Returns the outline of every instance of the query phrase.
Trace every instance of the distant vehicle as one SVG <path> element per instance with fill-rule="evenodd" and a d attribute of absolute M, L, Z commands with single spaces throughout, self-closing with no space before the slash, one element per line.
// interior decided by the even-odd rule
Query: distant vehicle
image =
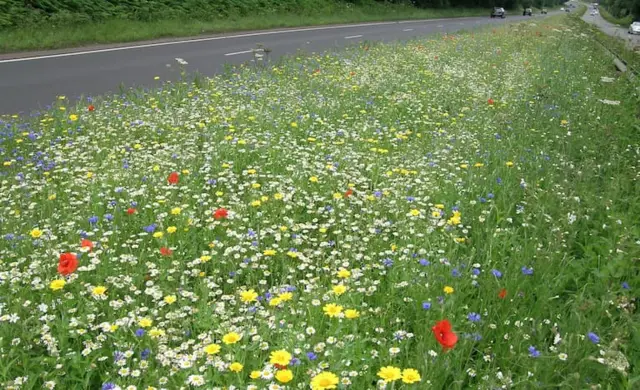
<path fill-rule="evenodd" d="M 564 7 L 559 10 L 564 11 L 565 11 L 565 8 Z"/>
<path fill-rule="evenodd" d="M 546 8 L 544 8 L 541 10 L 541 14 L 547 14 L 548 12 Z"/>
<path fill-rule="evenodd" d="M 532 16 L 532 9 L 530 8 L 525 8 L 523 12 L 523 16 Z"/>
<path fill-rule="evenodd" d="M 640 35 L 640 21 L 634 21 L 629 27 L 628 33 L 631 34 L 636 34 Z"/>
<path fill-rule="evenodd" d="M 506 13 L 503 7 L 494 7 L 492 12 L 491 14 L 491 18 L 500 17 L 500 18 L 504 18 L 506 17 Z"/>
<path fill-rule="evenodd" d="M 570 10 L 571 9 L 567 8 L 566 7 L 565 12 L 570 12 Z"/>

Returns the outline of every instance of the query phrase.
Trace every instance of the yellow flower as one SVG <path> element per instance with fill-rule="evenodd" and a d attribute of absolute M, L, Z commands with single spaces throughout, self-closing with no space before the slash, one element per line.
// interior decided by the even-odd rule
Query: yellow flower
<path fill-rule="evenodd" d="M 70 116 L 69 114 L 69 119 L 72 121 L 76 121 L 78 120 L 78 116 L 75 114 L 71 114 Z"/>
<path fill-rule="evenodd" d="M 436 204 L 433 206 L 439 209 L 444 209 L 445 205 L 444 207 L 444 204 Z"/>
<path fill-rule="evenodd" d="M 32 238 L 36 239 L 42 236 L 42 231 L 40 229 L 36 228 L 35 228 L 31 230 L 30 234 L 32 237 Z"/>
<path fill-rule="evenodd" d="M 263 251 L 263 255 L 266 256 L 274 256 L 277 252 L 275 250 L 271 249 L 266 249 L 268 250 Z"/>
<path fill-rule="evenodd" d="M 319 228 L 319 232 L 321 233 L 325 233 L 327 232 L 327 228 Z"/>
<path fill-rule="evenodd" d="M 509 161 L 507 163 L 506 161 L 506 165 L 507 167 L 511 167 L 515 164 L 513 162 Z"/>
<path fill-rule="evenodd" d="M 291 370 L 285 369 L 286 370 L 281 370 L 276 373 L 275 377 L 278 381 L 282 383 L 286 383 L 290 382 L 293 378 L 293 374 Z"/>
<path fill-rule="evenodd" d="M 454 211 L 453 214 L 453 216 L 446 222 L 450 225 L 459 225 L 461 222 L 461 213 L 458 211 Z"/>
<path fill-rule="evenodd" d="M 92 294 L 99 296 L 105 295 L 107 288 L 104 286 L 97 286 L 92 289 Z"/>
<path fill-rule="evenodd" d="M 416 209 L 412 209 L 410 212 L 410 215 L 413 216 L 418 216 L 420 215 L 420 211 Z"/>
<path fill-rule="evenodd" d="M 340 269 L 337 273 L 337 277 L 340 278 L 344 279 L 350 277 L 351 273 L 351 272 L 345 269 Z"/>
<path fill-rule="evenodd" d="M 378 371 L 377 375 L 382 379 L 387 382 L 391 382 L 402 378 L 401 370 L 399 368 L 392 366 L 385 366 L 387 367 L 383 367 Z"/>
<path fill-rule="evenodd" d="M 335 317 L 339 316 L 342 312 L 343 308 L 342 306 L 331 303 L 324 306 L 323 309 L 324 313 L 330 317 Z"/>
<path fill-rule="evenodd" d="M 242 370 L 244 366 L 241 363 L 237 362 L 233 362 L 229 367 L 229 369 L 233 372 L 237 372 L 235 373 L 242 371 Z"/>
<path fill-rule="evenodd" d="M 62 279 L 56 279 L 58 280 L 53 280 L 50 284 L 50 289 L 54 291 L 57 291 L 63 289 L 66 284 L 66 281 Z"/>
<path fill-rule="evenodd" d="M 468 167 L 468 164 L 462 164 L 461 163 L 460 168 L 465 169 L 469 168 Z"/>
<path fill-rule="evenodd" d="M 261 372 L 259 371 L 255 371 L 255 370 L 250 373 L 250 378 L 253 379 L 257 379 L 261 377 Z"/>
<path fill-rule="evenodd" d="M 49 195 L 48 200 L 55 200 L 57 196 L 55 195 L 57 194 L 51 194 L 53 195 Z"/>
<path fill-rule="evenodd" d="M 482 163 L 478 163 L 480 162 L 476 163 L 475 162 L 474 167 L 479 168 L 479 167 L 483 167 L 485 165 Z"/>
<path fill-rule="evenodd" d="M 252 175 L 257 173 L 257 170 L 255 169 L 249 169 L 248 171 L 247 169 L 247 174 L 248 174 Z"/>
<path fill-rule="evenodd" d="M 354 319 L 360 317 L 360 313 L 356 310 L 354 309 L 349 309 L 345 311 L 345 317 L 348 319 Z"/>
<path fill-rule="evenodd" d="M 90 171 L 86 173 L 86 177 L 89 179 L 91 179 L 93 176 L 94 175 L 92 171 L 91 173 Z"/>
<path fill-rule="evenodd" d="M 220 345 L 216 344 L 210 344 L 206 346 L 203 349 L 206 354 L 211 355 L 217 354 L 221 349 Z"/>
<path fill-rule="evenodd" d="M 171 226 L 167 228 L 167 232 L 170 234 L 174 233 L 178 230 L 177 229 L 175 226 Z"/>
<path fill-rule="evenodd" d="M 282 232 L 286 232 L 288 230 L 287 226 L 280 226 L 279 230 Z"/>
<path fill-rule="evenodd" d="M 252 289 L 251 289 L 247 291 L 243 291 L 240 293 L 240 297 L 242 301 L 242 302 L 247 303 L 253 302 L 257 300 L 258 294 Z"/>
<path fill-rule="evenodd" d="M 255 200 L 251 202 L 251 206 L 255 207 L 259 207 L 261 205 L 261 201 L 259 200 Z"/>
<path fill-rule="evenodd" d="M 454 288 L 449 286 L 445 286 L 443 290 L 446 294 L 452 294 L 454 292 Z"/>
<path fill-rule="evenodd" d="M 339 382 L 339 378 L 334 374 L 327 371 L 323 371 L 317 375 L 312 378 L 311 382 L 311 386 L 312 390 L 321 390 L 336 389 Z"/>
<path fill-rule="evenodd" d="M 180 207 L 176 207 L 172 209 L 171 210 L 171 214 L 174 215 L 179 215 L 181 213 L 181 209 Z"/>
<path fill-rule="evenodd" d="M 347 287 L 341 284 L 339 285 L 337 285 L 333 286 L 332 290 L 334 294 L 339 295 L 337 296 L 341 295 L 347 291 Z"/>
<path fill-rule="evenodd" d="M 289 251 L 288 250 L 287 255 L 290 257 L 296 259 L 294 258 L 298 258 L 298 253 L 294 251 Z"/>
<path fill-rule="evenodd" d="M 333 196 L 334 199 L 338 200 L 343 198 L 343 195 L 340 193 L 334 193 Z"/>
<path fill-rule="evenodd" d="M 294 295 L 290 292 L 287 292 L 279 294 L 278 298 L 282 300 L 283 301 L 288 301 L 292 300 L 293 296 Z"/>
<path fill-rule="evenodd" d="M 467 240 L 463 237 L 458 237 L 454 239 L 455 241 L 455 242 L 459 243 L 463 243 Z"/>
<path fill-rule="evenodd" d="M 310 177 L 309 181 L 313 183 L 318 183 L 319 179 L 315 176 L 311 176 L 313 177 Z"/>
<path fill-rule="evenodd" d="M 214 194 L 219 197 L 220 197 L 224 195 L 224 192 L 220 191 L 218 191 Z"/>
<path fill-rule="evenodd" d="M 161 337 L 165 335 L 165 331 L 157 328 L 154 328 L 149 331 L 149 335 L 153 338 L 156 338 Z"/>
<path fill-rule="evenodd" d="M 149 327 L 151 326 L 153 322 L 151 319 L 147 318 L 143 318 L 139 320 L 139 326 L 143 328 Z"/>
<path fill-rule="evenodd" d="M 269 305 L 274 307 L 280 305 L 278 304 L 282 303 L 282 299 L 278 297 L 274 297 L 269 301 Z"/>
<path fill-rule="evenodd" d="M 252 188 L 257 189 L 258 189 L 262 186 L 258 183 L 253 183 L 252 186 Z"/>
<path fill-rule="evenodd" d="M 200 261 L 203 263 L 205 263 L 211 260 L 211 256 L 207 255 L 203 255 L 200 257 Z"/>
<path fill-rule="evenodd" d="M 404 369 L 402 372 L 402 382 L 408 384 L 410 384 L 421 381 L 421 377 L 418 371 L 414 369 Z"/>
<path fill-rule="evenodd" d="M 274 196 L 274 197 L 276 200 L 280 200 L 283 199 L 283 194 L 279 193 L 276 193 Z"/>
<path fill-rule="evenodd" d="M 291 122 L 291 127 L 296 128 L 298 127 L 298 124 L 295 122 Z"/>
<path fill-rule="evenodd" d="M 273 365 L 277 364 L 283 366 L 287 366 L 290 362 L 292 358 L 291 354 L 285 350 L 279 350 L 272 352 L 270 355 L 270 364 L 274 364 Z"/>
<path fill-rule="evenodd" d="M 243 336 L 235 332 L 231 332 L 226 334 L 225 334 L 222 339 L 224 343 L 228 345 L 237 343 L 242 337 Z"/>
<path fill-rule="evenodd" d="M 160 231 L 156 232 L 153 235 L 154 238 L 162 238 L 164 235 L 164 233 Z"/>
<path fill-rule="evenodd" d="M 168 304 L 172 304 L 176 302 L 177 301 L 177 297 L 174 295 L 169 295 L 164 297 L 164 302 Z"/>

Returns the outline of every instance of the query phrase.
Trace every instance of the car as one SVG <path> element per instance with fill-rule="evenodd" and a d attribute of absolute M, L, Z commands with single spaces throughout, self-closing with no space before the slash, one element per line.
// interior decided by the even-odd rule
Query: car
<path fill-rule="evenodd" d="M 561 11 L 565 11 L 565 8 L 564 7 L 559 10 Z"/>
<path fill-rule="evenodd" d="M 532 9 L 530 8 L 525 8 L 523 12 L 523 16 L 532 16 Z"/>
<path fill-rule="evenodd" d="M 503 7 L 494 7 L 492 12 L 491 14 L 491 18 L 500 17 L 500 18 L 504 18 L 506 17 L 506 13 Z"/>
<path fill-rule="evenodd" d="M 547 14 L 548 12 L 546 8 L 544 8 L 541 10 L 541 14 Z"/>
<path fill-rule="evenodd" d="M 631 34 L 636 34 L 640 35 L 640 21 L 634 21 L 629 27 L 628 33 Z"/>
<path fill-rule="evenodd" d="M 566 7 L 565 12 L 570 12 L 570 10 L 571 9 L 567 8 Z"/>

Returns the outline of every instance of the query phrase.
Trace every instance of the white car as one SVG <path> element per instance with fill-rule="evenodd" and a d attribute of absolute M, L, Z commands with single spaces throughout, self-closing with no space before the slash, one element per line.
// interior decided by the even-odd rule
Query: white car
<path fill-rule="evenodd" d="M 628 33 L 631 34 L 639 34 L 640 36 L 640 21 L 634 21 L 629 27 Z"/>

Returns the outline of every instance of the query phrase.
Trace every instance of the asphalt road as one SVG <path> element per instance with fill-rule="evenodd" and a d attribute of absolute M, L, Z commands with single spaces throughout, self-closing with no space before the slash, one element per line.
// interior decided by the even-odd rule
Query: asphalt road
<path fill-rule="evenodd" d="M 595 15 L 591 15 L 592 7 L 590 7 L 584 15 L 582 19 L 587 22 L 595 25 L 608 35 L 624 39 L 630 49 L 640 46 L 640 35 L 634 35 L 628 34 L 628 26 L 623 27 L 610 23 L 602 17 L 599 13 Z"/>
<path fill-rule="evenodd" d="M 189 64 L 184 66 L 188 72 L 196 71 L 208 76 L 223 70 L 225 64 L 239 64 L 253 59 L 252 51 L 259 43 L 272 50 L 270 57 L 272 61 L 284 55 L 293 54 L 299 49 L 309 52 L 319 52 L 363 41 L 396 41 L 436 33 L 448 33 L 490 24 L 498 25 L 516 21 L 539 19 L 541 15 L 526 17 L 511 14 L 504 19 L 491 19 L 487 10 L 487 17 L 478 17 L 364 24 L 253 32 L 204 37 L 190 40 L 158 42 L 106 48 L 86 48 L 82 51 L 52 52 L 38 53 L 31 57 L 13 58 L 9 55 L 0 56 L 0 114 L 25 114 L 44 108 L 62 94 L 72 100 L 85 96 L 119 92 L 121 85 L 128 87 L 151 87 L 163 81 L 177 79 L 179 71 L 175 58 L 181 58 Z M 161 80 L 154 80 L 157 75 Z"/>

